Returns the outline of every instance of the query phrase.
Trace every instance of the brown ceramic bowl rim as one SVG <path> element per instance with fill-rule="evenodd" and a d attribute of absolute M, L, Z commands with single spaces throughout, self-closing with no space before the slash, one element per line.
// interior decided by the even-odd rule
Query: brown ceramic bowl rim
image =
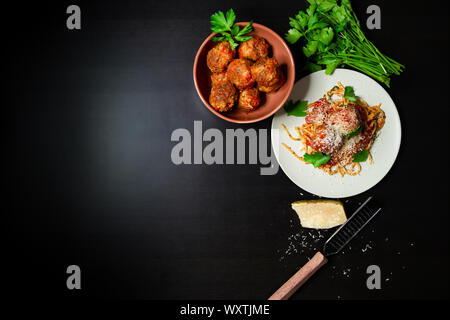
<path fill-rule="evenodd" d="M 289 94 L 287 94 L 277 107 L 268 113 L 259 117 L 255 119 L 249 120 L 242 120 L 230 118 L 223 114 L 215 110 L 211 107 L 209 103 L 200 93 L 200 88 L 199 90 L 196 74 L 198 62 L 200 54 L 203 50 L 206 45 L 216 33 L 210 34 L 204 41 L 197 52 L 194 62 L 193 69 L 193 74 L 194 82 L 197 93 L 204 104 L 212 113 L 227 121 L 235 123 L 253 123 L 261 121 L 271 116 L 277 112 L 285 103 L 289 96 L 294 84 L 295 80 L 295 65 L 293 57 L 291 52 L 288 46 L 284 40 L 275 32 L 269 28 L 263 25 L 257 23 L 253 23 L 258 29 L 262 29 L 278 38 L 283 46 L 287 53 L 292 66 L 292 71 L 291 71 L 293 75 L 290 82 L 283 84 L 288 86 L 288 90 Z M 250 22 L 239 22 L 236 24 L 242 25 Z"/>

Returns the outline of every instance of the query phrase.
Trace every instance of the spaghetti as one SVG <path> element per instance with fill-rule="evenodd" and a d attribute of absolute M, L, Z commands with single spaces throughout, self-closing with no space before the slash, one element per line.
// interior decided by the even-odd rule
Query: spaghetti
<path fill-rule="evenodd" d="M 330 156 L 329 161 L 317 167 L 331 175 L 338 173 L 342 176 L 347 175 L 355 176 L 361 172 L 361 164 L 353 161 L 353 155 L 363 150 L 367 150 L 370 164 L 374 163 L 370 150 L 378 134 L 385 122 L 385 114 L 380 105 L 370 106 L 362 99 L 356 97 L 356 102 L 352 102 L 345 97 L 345 88 L 339 81 L 338 84 L 325 94 L 323 98 L 307 105 L 307 114 L 304 124 L 294 128 L 298 137 L 294 137 L 282 123 L 283 128 L 291 140 L 303 142 L 301 152 L 310 154 L 320 152 Z M 299 155 L 287 145 L 283 143 L 281 144 L 297 158 L 306 163 L 304 157 Z"/>

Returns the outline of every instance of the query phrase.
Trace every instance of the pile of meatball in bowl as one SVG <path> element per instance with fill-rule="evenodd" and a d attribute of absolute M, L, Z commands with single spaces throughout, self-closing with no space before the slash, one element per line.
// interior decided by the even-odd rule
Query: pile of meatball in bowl
<path fill-rule="evenodd" d="M 209 97 L 209 102 L 214 109 L 220 112 L 226 112 L 230 110 L 234 107 L 247 111 L 252 111 L 258 108 L 261 103 L 261 93 L 270 93 L 279 89 L 285 82 L 285 77 L 277 61 L 274 57 L 269 57 L 269 51 L 270 47 L 267 41 L 263 37 L 253 36 L 250 40 L 241 43 L 238 48 L 237 53 L 227 41 L 217 43 L 213 48 L 208 51 L 206 62 L 208 67 L 211 72 L 210 80 L 211 84 L 211 89 Z"/>
<path fill-rule="evenodd" d="M 203 42 L 196 54 L 193 66 L 193 77 L 195 88 L 205 107 L 218 117 L 230 122 L 239 123 L 252 123 L 264 120 L 279 110 L 287 100 L 292 90 L 295 79 L 295 63 L 289 48 L 282 38 L 272 30 L 258 23 L 252 23 L 253 30 L 249 35 L 253 36 L 248 42 L 241 42 L 235 51 L 228 42 L 214 42 L 212 38 L 218 34 L 211 33 Z M 249 22 L 237 22 L 240 27 L 246 26 Z"/>

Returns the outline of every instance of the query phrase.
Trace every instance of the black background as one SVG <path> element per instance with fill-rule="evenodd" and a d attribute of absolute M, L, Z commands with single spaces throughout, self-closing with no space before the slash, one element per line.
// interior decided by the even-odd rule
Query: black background
<path fill-rule="evenodd" d="M 291 201 L 313 198 L 290 181 L 281 170 L 274 176 L 259 176 L 259 165 L 174 165 L 171 161 L 171 132 L 179 127 L 193 131 L 193 120 L 202 120 L 204 128 L 270 128 L 271 118 L 253 125 L 235 125 L 219 119 L 205 108 L 196 93 L 192 78 L 193 61 L 198 48 L 209 33 L 209 16 L 214 12 L 232 7 L 243 22 L 252 19 L 283 35 L 288 27 L 288 18 L 307 5 L 302 1 L 131 1 L 77 2 L 82 11 L 82 30 L 71 31 L 66 28 L 66 9 L 70 2 L 5 5 L 3 9 L 4 67 L 6 73 L 3 98 L 4 121 L 5 225 L 7 238 L 2 264 L 7 269 L 2 282 L 10 296 L 39 298 L 62 297 L 140 298 L 145 299 L 265 299 L 306 261 L 312 252 L 284 254 L 289 245 L 288 237 L 302 230 L 290 205 Z M 353 248 L 334 258 L 291 299 L 368 299 L 449 298 L 448 207 L 448 160 L 445 153 L 448 146 L 448 9 L 444 3 L 434 3 L 432 9 L 422 2 L 377 1 L 351 1 L 366 34 L 381 51 L 406 65 L 406 70 L 400 77 L 394 77 L 388 90 L 396 104 L 402 121 L 402 145 L 395 166 L 378 185 L 361 195 L 344 200 L 348 213 L 369 195 L 375 196 L 383 207 L 382 213 L 352 243 Z M 382 15 L 382 30 L 365 30 L 366 9 L 369 4 L 379 4 Z M 82 289 L 70 291 L 66 288 L 66 267 L 72 264 L 80 265 L 82 272 Z M 380 265 L 383 281 L 381 290 L 367 290 L 365 268 L 372 264 Z M 290 47 L 296 62 L 298 79 L 304 75 L 301 70 L 305 60 L 297 44 Z M 362 252 L 367 243 L 373 249 Z"/>

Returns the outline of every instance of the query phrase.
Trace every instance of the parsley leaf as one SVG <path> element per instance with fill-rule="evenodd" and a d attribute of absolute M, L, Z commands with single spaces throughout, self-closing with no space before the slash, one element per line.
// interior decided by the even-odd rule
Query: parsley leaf
<path fill-rule="evenodd" d="M 327 163 L 330 159 L 331 158 L 330 155 L 324 154 L 321 152 L 316 152 L 312 154 L 309 154 L 305 153 L 304 155 L 304 159 L 307 163 L 312 164 L 315 168 L 319 167 L 319 166 Z"/>
<path fill-rule="evenodd" d="M 368 152 L 367 150 L 363 150 L 353 154 L 353 162 L 365 162 L 367 160 L 368 156 Z"/>
<path fill-rule="evenodd" d="M 346 86 L 345 89 L 344 98 L 348 100 L 356 103 L 357 101 L 354 91 L 353 87 L 349 86 Z"/>
<path fill-rule="evenodd" d="M 289 100 L 284 106 L 285 111 L 287 112 L 288 116 L 292 116 L 303 117 L 307 115 L 306 111 L 308 102 L 305 100 L 297 101 Z"/>
<path fill-rule="evenodd" d="M 226 18 L 222 11 L 219 11 L 211 16 L 210 21 L 212 26 L 211 29 L 213 32 L 220 33 L 226 31 L 231 31 L 231 27 L 233 26 L 235 19 L 235 15 L 233 9 L 229 9 L 226 14 Z"/>
<path fill-rule="evenodd" d="M 314 24 L 318 23 L 319 21 L 318 15 L 317 14 L 314 14 L 310 15 L 310 16 L 308 20 L 308 28 L 312 28 Z"/>
<path fill-rule="evenodd" d="M 251 20 L 243 29 L 238 32 L 237 36 L 241 36 L 248 33 L 253 31 L 253 27 L 252 26 L 253 20 Z"/>
<path fill-rule="evenodd" d="M 232 27 L 235 21 L 236 17 L 236 16 L 233 9 L 229 9 L 226 14 L 226 21 L 227 19 L 228 27 L 230 28 Z"/>
<path fill-rule="evenodd" d="M 335 60 L 337 61 L 332 61 L 327 63 L 326 66 L 325 74 L 329 75 L 333 73 L 336 68 L 341 64 L 341 60 Z"/>
<path fill-rule="evenodd" d="M 299 22 L 295 19 L 290 17 L 289 20 L 290 20 L 289 25 L 293 28 L 298 30 L 302 30 L 304 27 L 301 26 Z"/>
<path fill-rule="evenodd" d="M 336 0 L 332 1 L 328 0 L 323 1 L 319 2 L 318 11 L 323 12 L 328 12 L 330 10 L 335 6 L 336 6 Z"/>
<path fill-rule="evenodd" d="M 249 40 L 253 37 L 249 36 L 235 36 L 235 38 L 237 41 L 244 42 Z"/>
<path fill-rule="evenodd" d="M 302 11 L 300 11 L 295 17 L 296 21 L 297 21 L 301 28 L 299 29 L 305 29 L 308 23 L 308 19 L 309 19 L 307 14 L 306 14 Z"/>
<path fill-rule="evenodd" d="M 232 29 L 231 30 L 232 35 L 236 36 L 239 32 L 240 31 L 239 26 L 240 25 L 234 25 Z"/>
<path fill-rule="evenodd" d="M 296 42 L 301 38 L 302 34 L 301 32 L 296 29 L 292 28 L 291 30 L 290 28 L 285 36 L 286 41 L 290 43 L 290 44 L 294 44 Z"/>
<path fill-rule="evenodd" d="M 363 128 L 360 124 L 357 128 L 347 133 L 348 140 L 349 139 L 350 139 L 358 135 L 363 131 Z"/>
<path fill-rule="evenodd" d="M 308 28 L 308 31 L 312 31 L 314 30 L 323 28 L 328 26 L 328 23 L 324 22 L 317 22 L 315 23 Z"/>
<path fill-rule="evenodd" d="M 214 37 L 211 39 L 215 42 L 223 41 L 227 39 L 226 38 L 222 36 L 218 37 Z"/>
<path fill-rule="evenodd" d="M 314 15 L 314 14 L 316 10 L 317 6 L 315 3 L 311 3 L 310 1 L 310 6 L 309 6 L 307 10 L 306 8 L 306 13 L 310 16 Z"/>
<path fill-rule="evenodd" d="M 325 45 L 328 45 L 332 40 L 334 36 L 334 33 L 332 28 L 328 27 L 329 28 L 323 28 L 320 33 L 319 37 L 319 41 Z"/>
<path fill-rule="evenodd" d="M 229 9 L 225 15 L 221 10 L 213 14 L 210 19 L 211 25 L 211 30 L 216 33 L 220 34 L 222 36 L 216 36 L 211 39 L 214 41 L 228 41 L 234 50 L 239 45 L 238 42 L 242 42 L 250 40 L 252 37 L 249 35 L 245 35 L 253 31 L 252 25 L 252 21 L 247 24 L 244 28 L 240 29 L 239 25 L 235 24 L 236 16 L 233 9 Z"/>
<path fill-rule="evenodd" d="M 318 41 L 309 41 L 306 46 L 303 47 L 303 52 L 306 57 L 309 57 L 313 55 L 317 50 L 318 45 Z"/>
<path fill-rule="evenodd" d="M 331 14 L 330 14 L 336 21 L 340 26 L 344 27 L 348 20 L 344 7 L 340 7 L 336 6 L 337 7 L 334 7 Z"/>
<path fill-rule="evenodd" d="M 348 140 L 349 139 L 350 139 L 356 136 L 360 133 L 361 133 L 363 128 L 362 127 L 360 124 L 356 129 L 347 133 Z"/>
<path fill-rule="evenodd" d="M 315 72 L 323 69 L 322 68 L 320 65 L 307 61 L 305 65 L 304 70 L 311 72 Z"/>

